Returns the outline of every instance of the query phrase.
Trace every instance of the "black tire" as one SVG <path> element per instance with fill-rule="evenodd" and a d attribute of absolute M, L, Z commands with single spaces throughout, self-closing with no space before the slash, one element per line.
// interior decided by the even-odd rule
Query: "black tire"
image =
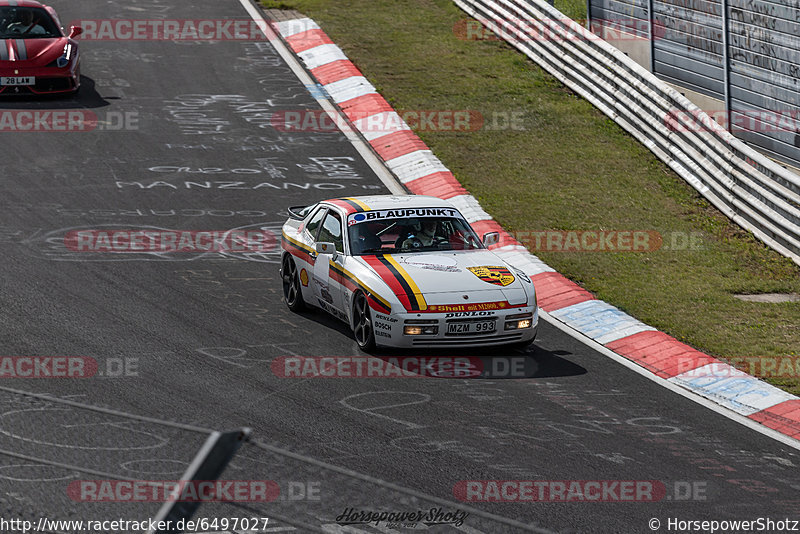
<path fill-rule="evenodd" d="M 354 296 L 353 305 L 353 331 L 355 339 L 360 349 L 365 352 L 369 352 L 375 349 L 375 339 L 373 323 L 371 319 L 371 314 L 368 302 L 364 293 L 360 291 Z"/>
<path fill-rule="evenodd" d="M 281 271 L 283 283 L 284 298 L 288 308 L 293 312 L 300 312 L 306 310 L 307 307 L 303 299 L 298 270 L 294 261 L 288 253 L 283 259 Z"/>

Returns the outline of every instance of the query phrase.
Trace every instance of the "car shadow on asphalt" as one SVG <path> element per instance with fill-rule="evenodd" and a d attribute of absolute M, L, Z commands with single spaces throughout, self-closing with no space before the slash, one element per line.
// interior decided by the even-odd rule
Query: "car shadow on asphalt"
<path fill-rule="evenodd" d="M 395 372 L 411 373 L 428 377 L 447 379 L 530 379 L 575 376 L 586 374 L 587 370 L 565 358 L 573 353 L 563 350 L 550 351 L 538 346 L 535 342 L 527 347 L 522 348 L 510 346 L 400 349 L 394 348 L 378 348 L 368 354 L 359 350 L 353 338 L 352 330 L 343 322 L 325 313 L 305 311 L 301 315 L 327 329 L 334 330 L 352 341 L 352 351 L 348 354 L 325 354 L 321 356 L 334 356 L 349 358 L 356 356 L 377 358 L 387 364 L 381 368 L 388 376 Z"/>
<path fill-rule="evenodd" d="M 566 351 L 549 351 L 534 344 L 526 348 L 518 349 L 503 346 L 479 348 L 433 349 L 396 349 L 375 351 L 370 355 L 385 362 L 426 376 L 445 379 L 530 379 L 574 376 L 586 374 L 588 370 L 562 357 L 572 354 Z"/>

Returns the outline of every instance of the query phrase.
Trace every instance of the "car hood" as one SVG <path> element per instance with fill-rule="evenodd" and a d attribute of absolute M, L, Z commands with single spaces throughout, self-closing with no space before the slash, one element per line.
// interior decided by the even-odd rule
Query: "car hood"
<path fill-rule="evenodd" d="M 361 261 L 384 281 L 409 311 L 413 310 L 415 302 L 423 309 L 428 305 L 460 305 L 490 302 L 507 302 L 514 306 L 525 305 L 528 297 L 517 272 L 487 249 L 470 251 L 442 251 L 425 253 L 360 256 Z"/>
<path fill-rule="evenodd" d="M 0 41 L 0 47 L 4 47 L 4 50 L 0 51 L 0 58 L 8 60 L 0 61 L 3 65 L 8 66 L 18 62 L 25 62 L 34 64 L 38 66 L 44 66 L 55 60 L 62 55 L 64 48 L 68 41 L 67 37 L 60 37 L 56 38 L 4 39 Z"/>

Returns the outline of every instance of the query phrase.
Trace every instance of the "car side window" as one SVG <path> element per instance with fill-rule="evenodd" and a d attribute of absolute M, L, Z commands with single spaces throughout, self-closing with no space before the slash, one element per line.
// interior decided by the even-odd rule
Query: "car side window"
<path fill-rule="evenodd" d="M 316 240 L 317 232 L 323 218 L 327 210 L 321 207 L 312 217 L 306 226 L 305 229 L 310 235 L 313 240 Z"/>
<path fill-rule="evenodd" d="M 318 242 L 330 242 L 334 243 L 336 251 L 342 253 L 343 251 L 343 235 L 341 218 L 334 211 L 329 211 L 323 222 L 322 227 L 319 233 Z"/>

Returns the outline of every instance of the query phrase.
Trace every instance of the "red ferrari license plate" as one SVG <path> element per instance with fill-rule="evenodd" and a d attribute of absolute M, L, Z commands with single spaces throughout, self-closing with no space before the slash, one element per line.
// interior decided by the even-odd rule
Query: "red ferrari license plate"
<path fill-rule="evenodd" d="M 7 86 L 34 85 L 35 83 L 35 77 L 12 77 L 4 76 L 0 78 L 0 85 Z"/>

